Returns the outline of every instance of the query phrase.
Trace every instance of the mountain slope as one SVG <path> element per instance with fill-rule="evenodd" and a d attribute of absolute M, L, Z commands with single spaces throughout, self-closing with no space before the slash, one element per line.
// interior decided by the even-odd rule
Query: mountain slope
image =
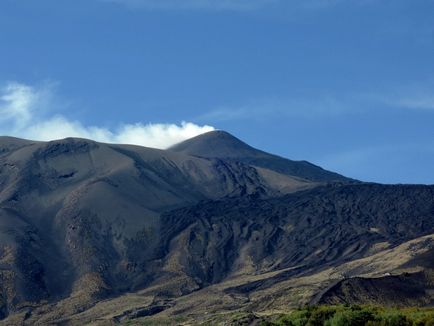
<path fill-rule="evenodd" d="M 95 303 L 113 292 L 112 284 L 130 284 L 128 291 L 141 291 L 137 294 L 141 299 L 138 309 L 132 307 L 110 318 L 131 318 L 136 313 L 140 316 L 160 314 L 174 316 L 188 314 L 202 314 L 213 306 L 223 310 L 238 308 L 260 311 L 273 306 L 296 305 L 302 302 L 308 303 L 315 292 L 328 285 L 329 276 L 319 276 L 325 271 L 347 266 L 333 276 L 338 278 L 347 273 L 356 276 L 369 266 L 368 261 L 357 265 L 350 264 L 380 252 L 394 249 L 411 240 L 434 233 L 434 186 L 387 186 L 371 184 L 356 185 L 332 185 L 287 195 L 279 198 L 261 199 L 254 195 L 204 202 L 162 214 L 158 228 L 144 235 L 143 242 L 137 241 L 129 249 L 136 250 L 138 256 L 145 258 L 142 262 L 144 268 L 132 263 L 131 255 L 129 268 L 146 278 L 148 282 L 138 282 L 138 278 L 128 278 L 126 274 L 110 283 L 111 274 L 102 267 L 101 279 L 96 279 L 95 270 L 76 286 L 82 287 L 92 285 L 98 292 L 93 293 L 91 302 Z M 80 317 L 65 309 L 75 303 L 73 296 L 50 308 L 36 309 L 30 320 L 46 323 L 70 315 L 73 320 Z M 99 234 L 110 235 L 96 228 L 88 221 L 84 224 L 73 224 L 73 228 L 88 228 L 87 235 L 92 238 Z M 416 248 L 432 248 L 434 242 L 428 239 L 417 244 L 409 244 L 400 255 Z M 308 291 L 302 280 L 311 277 L 313 283 L 307 283 L 310 294 L 302 298 L 289 294 L 298 289 Z M 392 269 L 393 265 L 384 258 L 384 264 L 376 268 L 379 272 Z M 217 297 L 227 298 L 229 306 L 221 306 L 213 301 Z M 199 293 L 208 293 L 207 288 L 218 293 L 201 298 Z M 101 247 L 92 242 L 91 250 L 106 248 L 110 242 Z M 100 257 L 101 253 L 93 251 L 92 256 Z M 108 262 L 117 258 L 105 256 Z M 187 308 L 183 303 L 186 299 L 190 303 Z M 149 246 L 153 237 L 156 245 Z M 90 311 L 86 318 L 94 318 Z M 275 299 L 270 301 L 271 292 Z M 281 290 L 290 285 L 287 291 Z M 117 291 L 123 292 L 120 286 Z"/>
<path fill-rule="evenodd" d="M 317 303 L 320 304 L 329 304 L 333 305 L 340 304 L 364 304 L 394 306 L 408 307 L 409 306 L 424 306 L 431 305 L 434 299 L 432 293 L 434 289 L 432 284 L 434 279 L 432 273 L 428 273 L 421 271 L 414 273 L 405 273 L 398 275 L 386 275 L 381 277 L 369 278 L 356 277 L 342 280 L 325 292 Z"/>
<path fill-rule="evenodd" d="M 220 158 L 225 160 L 242 162 L 253 166 L 262 167 L 285 175 L 294 176 L 309 180 L 320 182 L 344 182 L 355 181 L 333 172 L 327 171 L 306 161 L 294 161 L 264 152 L 256 149 L 248 145 L 226 132 L 222 131 L 212 131 L 185 141 L 169 148 L 170 151 L 201 157 L 212 158 Z"/>
<path fill-rule="evenodd" d="M 386 244 L 391 247 L 421 236 L 434 232 L 434 187 L 426 186 L 387 186 L 371 184 L 321 187 L 274 199 L 238 198 L 206 203 L 189 208 L 185 208 L 163 215 L 164 224 L 172 226 L 166 229 L 171 232 L 162 237 L 172 238 L 171 234 L 176 234 L 176 241 L 171 241 L 171 246 L 183 251 L 183 258 L 188 258 L 188 265 L 184 266 L 186 275 L 203 275 L 203 279 L 208 283 L 215 283 L 231 273 L 239 273 L 242 269 L 254 273 L 263 273 L 286 268 L 298 268 L 293 273 L 317 269 L 339 264 L 363 257 L 369 253 L 376 244 Z M 214 265 L 217 260 L 220 264 Z"/>
<path fill-rule="evenodd" d="M 135 146 L 102 144 L 82 139 L 68 139 L 50 142 L 35 142 L 6 137 L 1 137 L 0 142 L 0 275 L 0 314 L 7 315 L 25 305 L 43 300 L 55 300 L 79 291 L 93 300 L 108 293 L 127 290 L 143 286 L 152 280 L 159 263 L 155 261 L 160 245 L 160 214 L 174 208 L 195 204 L 200 201 L 253 194 L 259 197 L 271 196 L 313 187 L 315 184 L 256 168 L 237 162 L 228 162 L 218 159 L 204 159 L 183 154 Z"/>
<path fill-rule="evenodd" d="M 210 310 L 215 313 L 237 309 L 263 312 L 272 307 L 293 307 L 301 303 L 309 303 L 320 293 L 326 293 L 333 301 L 342 291 L 327 291 L 344 278 L 374 275 L 404 268 L 430 270 L 434 241 L 434 186 L 404 185 L 389 186 L 351 182 L 315 182 L 239 161 L 238 155 L 266 155 L 238 142 L 223 141 L 229 147 L 220 149 L 227 158 L 192 155 L 171 150 L 164 151 L 136 146 L 103 144 L 83 139 L 68 139 L 50 142 L 35 142 L 5 137 L 0 139 L 0 316 L 6 325 L 86 324 L 102 317 L 103 323 L 115 323 L 145 316 L 192 316 L 200 319 Z M 367 295 L 375 286 L 367 286 Z"/>

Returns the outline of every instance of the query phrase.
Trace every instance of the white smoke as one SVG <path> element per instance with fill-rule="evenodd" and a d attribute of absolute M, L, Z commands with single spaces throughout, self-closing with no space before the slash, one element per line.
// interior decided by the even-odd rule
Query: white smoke
<path fill-rule="evenodd" d="M 123 124 L 114 130 L 97 126 L 88 126 L 78 121 L 73 121 L 59 114 L 47 115 L 47 108 L 51 107 L 52 89 L 48 86 L 38 88 L 19 83 L 13 82 L 0 89 L 0 134 L 35 140 L 47 141 L 69 137 L 77 137 L 90 139 L 101 142 L 131 144 L 164 149 L 179 142 L 215 129 L 211 126 L 206 125 L 200 126 L 190 122 L 182 122 L 178 124 L 145 124 L 141 123 Z"/>

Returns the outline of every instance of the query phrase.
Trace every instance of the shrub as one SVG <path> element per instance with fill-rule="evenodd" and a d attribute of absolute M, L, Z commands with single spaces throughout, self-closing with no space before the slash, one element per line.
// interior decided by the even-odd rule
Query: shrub
<path fill-rule="evenodd" d="M 348 326 L 429 326 L 434 326 L 434 309 L 406 308 L 408 309 L 395 309 L 378 306 L 339 305 L 335 306 L 315 306 L 302 308 L 281 317 L 275 321 L 264 323 L 264 325 L 277 326 Z"/>

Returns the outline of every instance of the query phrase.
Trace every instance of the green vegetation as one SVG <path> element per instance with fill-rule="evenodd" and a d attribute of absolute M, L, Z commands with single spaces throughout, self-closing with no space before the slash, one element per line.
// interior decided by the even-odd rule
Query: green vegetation
<path fill-rule="evenodd" d="M 407 308 L 403 309 L 378 307 L 379 306 L 338 305 L 340 306 L 318 306 L 301 308 L 288 315 L 284 315 L 274 321 L 263 322 L 261 326 L 345 326 L 349 325 L 360 326 L 434 326 L 434 308 Z"/>

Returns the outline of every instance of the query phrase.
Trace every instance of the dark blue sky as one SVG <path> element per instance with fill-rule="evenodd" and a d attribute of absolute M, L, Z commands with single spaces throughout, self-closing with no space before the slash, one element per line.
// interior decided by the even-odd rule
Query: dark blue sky
<path fill-rule="evenodd" d="M 134 139 L 106 136 L 106 132 L 116 134 L 121 125 L 148 124 L 179 124 L 185 121 L 226 130 L 254 146 L 293 159 L 304 159 L 354 178 L 389 183 L 434 183 L 434 1 L 430 0 L 169 0 L 69 0 L 1 0 L 0 5 L 0 83 L 2 90 L 0 101 L 0 133 L 32 138 L 56 138 L 71 130 L 71 136 L 88 136 L 99 140 Z M 50 129 L 54 120 L 65 126 L 61 132 Z"/>

